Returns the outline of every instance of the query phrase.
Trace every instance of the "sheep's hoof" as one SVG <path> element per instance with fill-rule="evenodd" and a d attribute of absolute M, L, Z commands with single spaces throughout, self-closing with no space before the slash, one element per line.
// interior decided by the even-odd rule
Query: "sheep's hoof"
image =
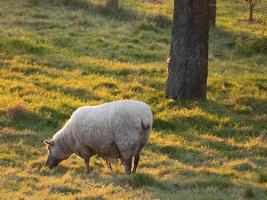
<path fill-rule="evenodd" d="M 130 175 L 131 173 L 131 171 L 127 171 L 129 170 L 125 171 L 124 175 L 125 174 L 126 175 Z"/>
<path fill-rule="evenodd" d="M 113 167 L 111 166 L 109 166 L 108 169 L 112 172 L 113 171 Z"/>

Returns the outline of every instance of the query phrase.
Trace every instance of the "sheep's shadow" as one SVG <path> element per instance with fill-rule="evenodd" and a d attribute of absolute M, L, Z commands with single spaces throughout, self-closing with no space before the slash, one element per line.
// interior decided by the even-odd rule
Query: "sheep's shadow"
<path fill-rule="evenodd" d="M 127 175 L 122 175 L 114 177 L 106 181 L 106 182 L 121 186 L 129 186 L 135 188 L 139 188 L 147 186 L 151 187 L 155 187 L 160 189 L 169 191 L 174 190 L 174 189 L 173 185 L 166 182 L 160 181 L 150 175 L 141 173 L 133 173 L 135 174 Z"/>

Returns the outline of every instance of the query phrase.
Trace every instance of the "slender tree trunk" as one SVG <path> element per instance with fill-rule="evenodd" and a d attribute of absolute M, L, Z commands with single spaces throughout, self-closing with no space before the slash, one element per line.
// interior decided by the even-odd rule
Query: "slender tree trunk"
<path fill-rule="evenodd" d="M 206 99 L 206 93 L 208 62 L 208 48 L 209 16 L 209 0 L 174 0 L 174 10 L 172 34 L 172 40 L 170 52 L 170 57 L 168 65 L 168 77 L 166 87 L 166 98 L 179 99 Z"/>
<path fill-rule="evenodd" d="M 107 3 L 107 7 L 112 8 L 110 9 L 117 10 L 119 7 L 119 0 L 108 0 Z"/>
<path fill-rule="evenodd" d="M 249 14 L 249 22 L 252 23 L 253 23 L 254 19 L 253 16 L 254 6 L 252 5 L 250 5 Z"/>
<path fill-rule="evenodd" d="M 216 0 L 210 0 L 209 7 L 209 17 L 210 25 L 212 26 L 216 26 Z"/>

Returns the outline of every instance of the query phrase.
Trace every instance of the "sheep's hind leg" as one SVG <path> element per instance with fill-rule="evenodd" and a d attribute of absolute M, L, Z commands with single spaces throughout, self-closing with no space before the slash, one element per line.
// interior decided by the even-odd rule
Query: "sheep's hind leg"
<path fill-rule="evenodd" d="M 138 166 L 138 165 L 140 158 L 140 154 L 136 154 L 134 157 L 134 165 L 132 173 L 135 173 Z"/>
<path fill-rule="evenodd" d="M 132 151 L 130 150 L 134 148 L 129 148 L 122 149 L 117 146 L 119 145 L 116 145 L 117 148 L 118 158 L 121 162 L 122 166 L 123 164 L 125 168 L 125 174 L 127 175 L 131 174 L 132 168 L 132 164 L 133 156 L 128 152 L 130 152 Z"/>
<path fill-rule="evenodd" d="M 129 158 L 125 159 L 124 159 L 125 173 L 127 175 L 131 174 L 132 164 L 132 157 Z"/>

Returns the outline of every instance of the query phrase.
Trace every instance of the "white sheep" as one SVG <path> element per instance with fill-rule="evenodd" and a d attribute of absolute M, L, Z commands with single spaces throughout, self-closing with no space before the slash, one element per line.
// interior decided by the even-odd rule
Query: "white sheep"
<path fill-rule="evenodd" d="M 96 155 L 105 158 L 119 158 L 124 165 L 126 174 L 134 173 L 136 171 L 140 157 L 140 153 L 149 140 L 150 133 L 152 128 L 153 117 L 150 107 L 145 103 L 134 100 L 120 100 L 96 106 L 86 106 L 78 108 L 72 115 L 69 121 L 65 124 L 63 128 L 56 133 L 51 141 L 45 139 L 45 143 L 48 144 L 48 149 L 49 153 L 46 165 L 52 168 L 56 166 L 63 160 L 68 159 L 73 152 L 84 159 L 86 173 L 90 173 L 89 162 L 91 156 Z M 134 166 L 132 170 L 132 161 L 134 157 Z"/>

